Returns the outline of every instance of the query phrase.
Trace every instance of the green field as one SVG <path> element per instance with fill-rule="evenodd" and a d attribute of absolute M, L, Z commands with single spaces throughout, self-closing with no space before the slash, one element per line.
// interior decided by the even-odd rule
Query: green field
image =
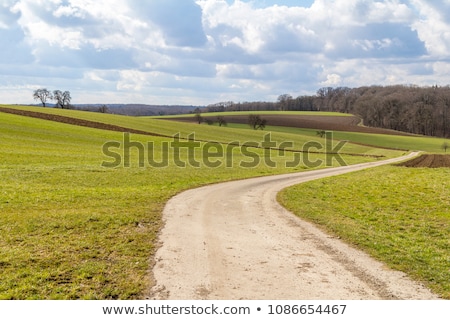
<path fill-rule="evenodd" d="M 381 134 L 368 134 L 355 132 L 333 131 L 333 139 L 347 141 L 358 144 L 370 145 L 387 148 L 422 151 L 433 153 L 444 153 L 442 146 L 445 141 L 450 143 L 448 139 L 422 136 L 405 136 Z M 312 138 L 317 137 L 317 130 L 311 129 L 295 128 L 291 127 L 273 126 L 265 126 L 267 131 L 300 135 L 304 136 L 308 136 Z M 229 123 L 227 127 L 239 129 L 242 128 L 247 128 L 248 126 L 244 124 Z"/>
<path fill-rule="evenodd" d="M 311 169 L 304 162 L 292 168 L 285 165 L 292 157 L 292 153 L 254 148 L 248 148 L 261 161 L 250 167 L 241 166 L 254 160 L 242 153 L 239 147 L 226 148 L 230 145 L 219 145 L 233 165 L 227 166 L 225 161 L 218 167 L 205 166 L 204 141 L 192 155 L 183 147 L 177 156 L 187 164 L 192 156 L 203 165 L 197 168 L 189 165 L 182 167 L 175 165 L 172 153 L 168 166 L 160 168 L 151 167 L 135 147 L 130 154 L 130 166 L 105 167 L 101 164 L 112 160 L 101 151 L 106 142 L 123 143 L 124 135 L 119 133 L 8 114 L 0 113 L 0 177 L 1 181 L 0 210 L 0 299 L 141 299 L 152 284 L 151 259 L 156 247 L 156 237 L 161 225 L 161 212 L 166 200 L 181 191 L 198 186 L 228 180 Z M 173 142 L 172 136 L 179 132 L 184 137 L 194 133 L 197 139 L 227 142 L 261 142 L 268 131 L 255 131 L 248 128 L 224 128 L 174 122 L 154 119 L 45 108 L 21 107 L 21 109 L 64 115 L 167 135 L 165 138 L 132 134 L 129 139 L 145 146 L 145 155 L 148 151 L 148 143 L 153 142 L 155 159 L 163 159 L 161 148 L 164 144 Z M 345 152 L 360 153 L 367 156 L 341 156 L 347 164 L 374 161 L 369 155 L 398 156 L 405 152 L 348 144 L 344 147 Z M 290 141 L 298 149 L 308 140 L 323 143 L 323 139 L 313 135 L 272 131 L 272 138 L 277 144 Z M 437 201 L 435 188 L 424 188 L 422 197 Z M 310 154 L 308 160 L 326 160 L 325 154 Z M 276 166 L 267 166 L 264 160 L 269 156 L 276 162 Z M 398 173 L 399 178 L 411 168 Z M 220 155 L 211 160 L 221 160 Z M 117 149 L 121 156 L 125 157 L 122 151 Z M 427 265 L 431 270 L 435 265 Z"/>
<path fill-rule="evenodd" d="M 0 299 L 125 299 L 142 298 L 146 290 L 151 286 L 150 261 L 155 250 L 157 233 L 161 225 L 161 211 L 166 201 L 180 191 L 205 184 L 228 180 L 309 169 L 302 164 L 295 168 L 285 168 L 284 159 L 274 150 L 277 167 L 267 167 L 263 161 L 253 168 L 245 168 L 238 165 L 242 162 L 251 160 L 236 149 L 231 150 L 233 167 L 208 168 L 178 167 L 172 163 L 166 168 L 140 167 L 137 150 L 132 151 L 129 168 L 121 166 L 110 168 L 101 167 L 104 161 L 111 161 L 102 152 L 102 146 L 107 141 L 123 141 L 123 134 L 114 132 L 75 126 L 15 115 L 0 113 L 1 144 L 0 149 L 0 178 L 2 182 L 0 197 Z M 145 144 L 149 141 L 153 142 L 158 160 L 162 157 L 159 147 L 172 139 L 137 135 L 132 135 L 131 140 Z M 236 135 L 245 140 L 251 140 L 256 137 L 254 131 L 246 129 Z M 368 161 L 372 158 L 343 156 L 348 163 Z M 96 114 L 74 112 L 69 110 L 61 113 L 79 114 L 94 119 Z M 187 152 L 183 149 L 179 157 L 187 161 Z M 260 158 L 264 158 L 264 150 L 254 149 Z M 325 155 L 310 155 L 312 161 Z M 134 119 L 130 119 L 126 126 L 132 126 Z M 196 156 L 201 160 L 202 152 L 196 152 Z M 109 120 L 116 116 L 106 115 Z M 182 129 L 178 123 L 176 129 Z"/>
<path fill-rule="evenodd" d="M 249 127 L 244 125 L 240 126 L 236 125 L 226 127 L 210 126 L 204 124 L 200 125 L 193 123 L 182 123 L 175 121 L 171 121 L 161 120 L 150 117 L 135 117 L 71 110 L 65 110 L 52 108 L 30 107 L 15 107 L 16 109 L 60 115 L 109 124 L 165 135 L 169 137 L 179 133 L 181 137 L 185 138 L 194 133 L 195 139 L 205 141 L 215 141 L 223 143 L 227 143 L 236 142 L 240 144 L 244 144 L 248 142 L 257 143 L 264 141 L 264 137 L 269 131 L 271 134 L 271 140 L 276 142 L 278 147 L 282 142 L 291 142 L 293 147 L 289 149 L 302 150 L 305 143 L 312 141 L 318 142 L 324 144 L 324 139 L 314 135 L 308 134 L 301 134 L 294 132 L 283 132 L 275 130 L 249 130 Z M 342 153 L 353 153 L 369 155 L 377 155 L 389 157 L 393 157 L 405 153 L 388 150 L 382 150 L 377 147 L 360 145 L 348 143 L 339 151 Z M 324 152 L 327 150 L 314 150 L 315 151 Z M 280 112 L 271 112 L 275 114 Z"/>
<path fill-rule="evenodd" d="M 422 282 L 446 299 L 450 298 L 450 168 L 435 169 L 423 168 L 410 168 L 394 166 L 384 166 L 378 168 L 331 178 L 315 181 L 285 189 L 278 197 L 281 203 L 300 217 L 322 226 L 325 230 L 362 249 L 392 268 L 406 272 L 413 278 Z"/>

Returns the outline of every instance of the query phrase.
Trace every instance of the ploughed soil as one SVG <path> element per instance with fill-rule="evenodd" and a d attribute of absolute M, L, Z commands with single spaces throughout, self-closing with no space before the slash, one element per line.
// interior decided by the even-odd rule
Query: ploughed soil
<path fill-rule="evenodd" d="M 402 163 L 398 164 L 398 166 L 402 166 L 418 168 L 435 168 L 450 167 L 450 155 L 436 154 L 425 154 L 420 156 Z"/>
<path fill-rule="evenodd" d="M 267 120 L 267 125 L 274 126 L 281 126 L 331 131 L 343 131 L 367 133 L 378 134 L 403 135 L 411 135 L 407 133 L 398 131 L 372 127 L 360 126 L 361 120 L 358 116 L 351 116 L 345 117 L 341 116 L 305 115 L 279 114 L 277 115 L 265 115 L 260 118 Z M 223 116 L 223 117 L 227 123 L 231 123 L 248 124 L 248 115 L 234 115 L 232 116 Z M 175 118 L 170 118 L 170 120 L 189 122 L 196 122 L 195 117 L 179 117 Z M 202 115 L 203 119 L 215 121 L 218 117 L 205 115 Z"/>

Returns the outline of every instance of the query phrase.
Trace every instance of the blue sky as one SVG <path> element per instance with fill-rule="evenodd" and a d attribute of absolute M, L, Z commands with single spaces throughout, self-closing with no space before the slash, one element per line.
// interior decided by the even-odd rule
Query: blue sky
<path fill-rule="evenodd" d="M 34 103 L 31 92 L 38 88 L 70 90 L 74 103 L 128 103 L 205 105 L 222 101 L 275 101 L 280 94 L 288 93 L 295 97 L 304 94 L 313 94 L 322 87 L 405 84 L 430 85 L 450 85 L 450 0 L 263 0 L 259 1 L 203 0 L 0 0 L 0 103 Z"/>

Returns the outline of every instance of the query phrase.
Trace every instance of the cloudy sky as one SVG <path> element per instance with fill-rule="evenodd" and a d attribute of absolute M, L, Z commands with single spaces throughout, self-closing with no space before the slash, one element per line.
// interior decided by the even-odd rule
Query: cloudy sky
<path fill-rule="evenodd" d="M 216 0 L 0 0 L 0 103 L 34 103 L 31 92 L 38 88 L 69 90 L 74 103 L 128 103 L 205 105 L 222 101 L 275 101 L 279 94 L 289 93 L 294 97 L 305 94 L 313 94 L 321 87 L 403 84 L 432 85 L 450 85 L 450 0 Z"/>

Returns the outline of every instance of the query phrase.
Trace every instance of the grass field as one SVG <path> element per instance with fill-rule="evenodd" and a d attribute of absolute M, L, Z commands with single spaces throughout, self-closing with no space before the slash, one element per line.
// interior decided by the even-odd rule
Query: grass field
<path fill-rule="evenodd" d="M 450 299 L 450 179 L 450 168 L 435 169 L 423 168 L 411 168 L 392 166 L 386 166 L 364 171 L 311 182 L 288 188 L 279 194 L 279 201 L 300 217 L 322 226 L 325 230 L 362 249 L 394 269 L 403 271 L 425 284 L 446 299 Z"/>
<path fill-rule="evenodd" d="M 126 299 L 141 298 L 151 285 L 150 262 L 155 249 L 157 233 L 161 225 L 161 212 L 165 202 L 173 195 L 188 188 L 221 181 L 308 169 L 303 164 L 295 168 L 285 168 L 282 164 L 284 159 L 275 151 L 278 163 L 275 168 L 269 167 L 262 162 L 252 168 L 239 167 L 239 162 L 250 160 L 236 149 L 232 149 L 234 166 L 230 168 L 189 167 L 182 168 L 172 164 L 165 168 L 139 167 L 137 152 L 131 152 L 131 167 L 104 168 L 101 164 L 109 159 L 102 154 L 102 145 L 108 141 L 123 141 L 122 133 L 86 128 L 26 117 L 0 113 L 1 142 L 0 149 L 0 177 L 1 181 L 0 210 L 0 299 Z M 144 144 L 151 140 L 157 151 L 162 143 L 172 139 L 135 135 L 131 135 L 132 140 Z M 366 157 L 350 157 L 343 158 L 350 163 L 374 160 Z M 238 133 L 241 138 L 252 139 L 254 132 L 248 129 L 249 136 Z M 186 149 L 180 153 L 181 159 L 187 159 Z M 260 158 L 264 157 L 263 150 L 255 149 Z M 312 161 L 324 155 L 311 156 Z M 203 157 L 198 151 L 195 156 Z"/>
<path fill-rule="evenodd" d="M 350 142 L 387 148 L 411 150 L 418 150 L 433 153 L 444 153 L 442 146 L 445 141 L 449 141 L 442 138 L 429 137 L 423 136 L 404 136 L 380 134 L 367 134 L 355 132 L 333 131 L 333 138 L 337 140 L 349 141 Z M 267 131 L 302 135 L 303 136 L 308 136 L 312 138 L 317 136 L 317 130 L 311 129 L 305 129 L 288 127 L 274 126 L 267 125 L 266 129 Z M 233 128 L 245 128 L 249 126 L 242 124 L 228 124 L 228 127 Z"/>
<path fill-rule="evenodd" d="M 15 109 L 41 112 L 50 114 L 61 115 L 87 120 L 116 125 L 163 135 L 171 137 L 179 132 L 181 138 L 185 138 L 194 133 L 196 139 L 206 141 L 215 141 L 225 143 L 237 142 L 243 144 L 247 142 L 260 143 L 264 140 L 264 136 L 271 131 L 271 139 L 279 145 L 284 142 L 292 142 L 292 149 L 298 150 L 302 150 L 305 143 L 312 141 L 318 142 L 324 144 L 324 139 L 314 135 L 309 134 L 307 135 L 294 132 L 285 132 L 274 130 L 249 130 L 248 126 L 240 125 L 226 127 L 210 126 L 204 124 L 200 125 L 193 123 L 182 123 L 174 121 L 164 121 L 147 117 L 135 117 L 70 110 L 66 110 L 51 108 L 29 107 L 20 107 L 14 106 Z M 394 157 L 403 153 L 400 152 L 385 150 L 372 146 L 365 146 L 348 143 L 339 151 L 343 153 L 354 153 L 370 155 L 382 155 L 388 157 Z M 321 152 L 327 151 L 325 150 L 314 150 Z"/>
<path fill-rule="evenodd" d="M 168 167 L 155 168 L 140 161 L 136 147 L 131 153 L 129 167 L 104 168 L 101 163 L 111 160 L 101 152 L 105 142 L 123 142 L 124 137 L 122 133 L 101 130 L 8 114 L 0 113 L 0 182 L 0 299 L 129 299 L 142 298 L 152 283 L 151 258 L 156 248 L 156 237 L 161 224 L 161 211 L 166 201 L 175 194 L 189 188 L 221 181 L 311 169 L 303 163 L 294 168 L 286 168 L 285 163 L 293 155 L 287 152 L 283 157 L 277 149 L 269 152 L 276 164 L 273 168 L 261 161 L 249 169 L 238 165 L 249 160 L 238 148 L 228 149 L 228 156 L 232 156 L 233 165 L 229 168 L 224 165 L 214 168 L 203 165 L 197 168 L 190 166 L 182 167 L 175 165 L 172 158 Z M 194 132 L 199 139 L 227 142 L 261 141 L 267 132 L 233 127 L 223 128 L 150 119 L 46 108 L 31 108 L 44 112 L 69 116 L 173 136 L 178 131 L 185 137 Z M 314 133 L 278 132 L 274 130 L 271 137 L 278 142 L 291 141 L 298 147 L 308 141 L 324 142 Z M 366 146 L 347 144 L 344 151 L 367 154 L 381 154 L 388 158 L 405 153 Z M 131 140 L 146 146 L 149 141 L 153 142 L 157 160 L 162 158 L 160 147 L 174 139 L 131 134 Z M 421 189 L 425 209 L 441 199 L 434 188 Z M 348 164 L 375 160 L 368 157 L 342 156 Z M 390 174 L 400 179 L 411 169 L 394 169 Z M 251 149 L 262 160 L 269 154 L 263 149 Z M 363 189 L 372 190 L 377 184 L 372 178 Z M 205 155 L 198 149 L 194 155 L 203 164 Z M 325 160 L 325 154 L 310 155 L 310 160 Z M 188 151 L 181 149 L 179 158 L 188 161 Z M 428 260 L 424 265 L 433 270 L 435 260 Z M 421 241 L 417 250 L 429 250 Z M 386 193 L 395 190 L 395 186 L 386 187 Z M 441 181 L 446 176 L 430 176 Z M 298 201 L 291 199 L 294 206 Z M 383 255 L 390 255 L 389 249 Z"/>

